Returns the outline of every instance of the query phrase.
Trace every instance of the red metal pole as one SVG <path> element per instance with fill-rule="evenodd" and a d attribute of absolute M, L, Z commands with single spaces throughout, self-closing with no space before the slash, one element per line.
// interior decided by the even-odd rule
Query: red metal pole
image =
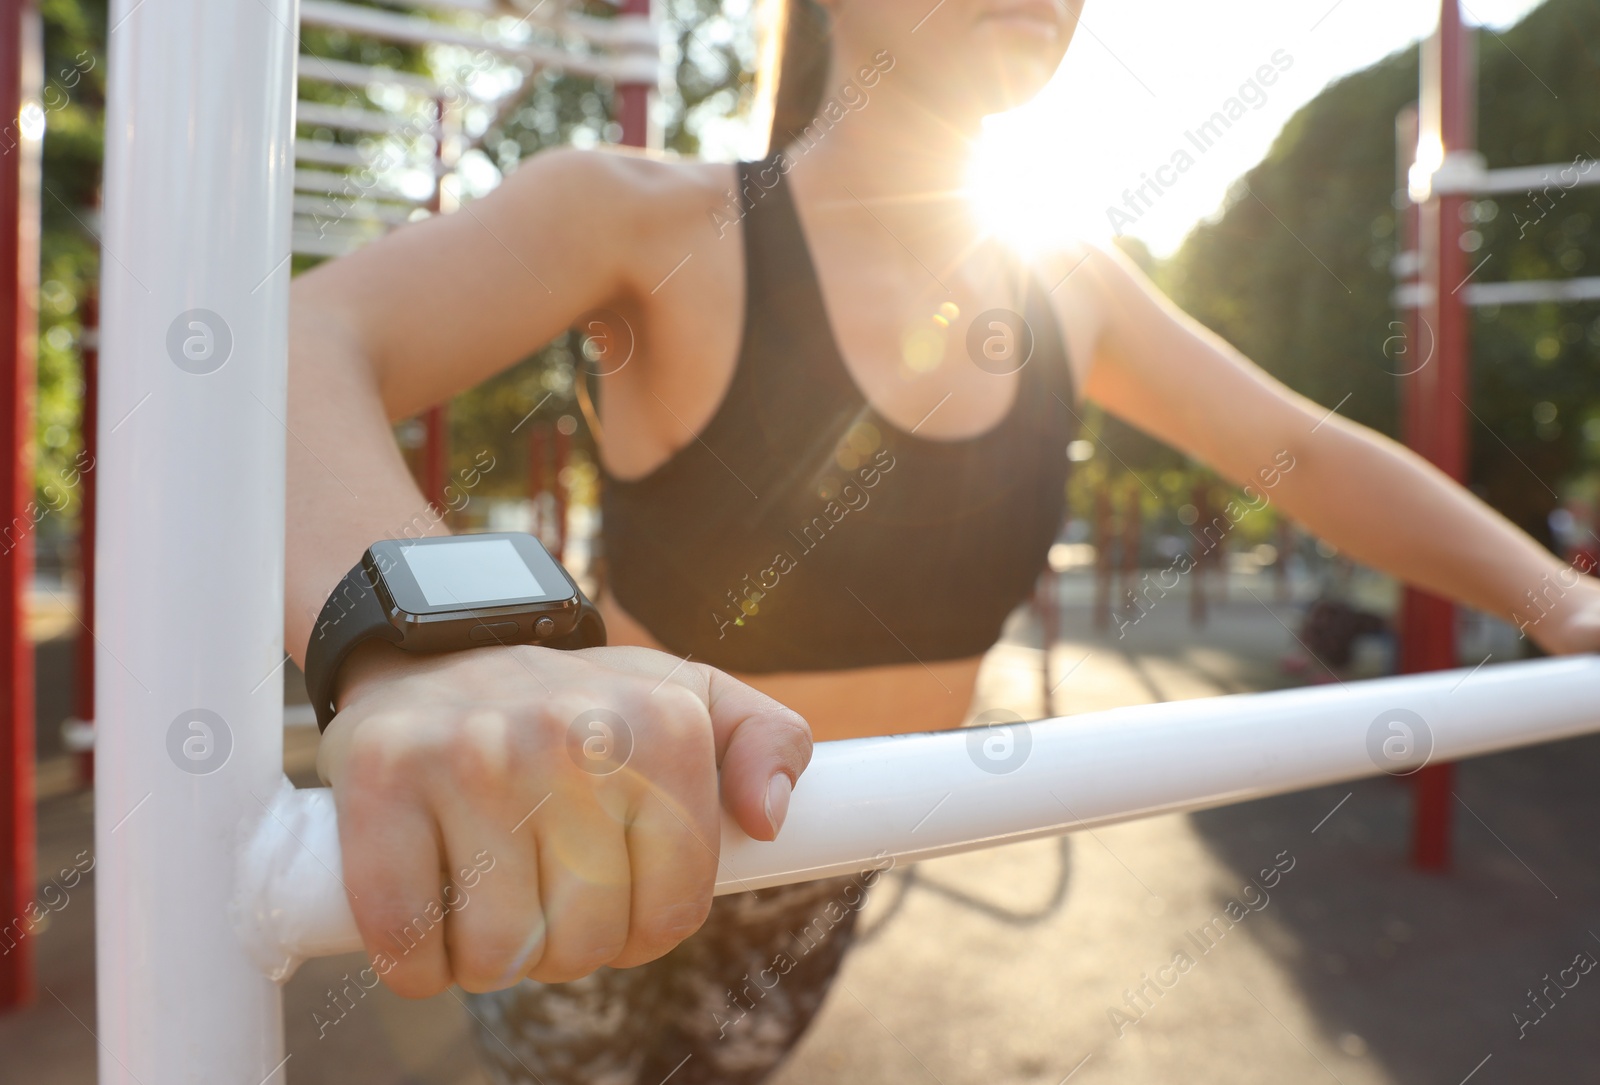
<path fill-rule="evenodd" d="M 618 86 L 617 119 L 622 129 L 622 144 L 644 148 L 648 141 L 648 112 L 650 93 L 654 88 L 654 84 L 638 83 L 623 83 Z M 649 16 L 651 9 L 651 0 L 625 0 L 621 7 L 621 14 Z"/>
<path fill-rule="evenodd" d="M 1120 561 L 1121 573 L 1119 600 L 1125 613 L 1139 609 L 1137 589 L 1142 528 L 1142 511 L 1138 489 L 1138 480 L 1130 475 L 1129 484 L 1126 489 L 1121 529 Z"/>
<path fill-rule="evenodd" d="M 1190 571 L 1190 618 L 1192 627 L 1203 627 L 1207 620 L 1205 577 L 1210 564 L 1210 555 L 1202 548 L 1205 529 L 1210 526 L 1211 518 L 1209 512 L 1209 481 L 1203 477 L 1194 483 L 1191 494 L 1191 503 L 1198 513 L 1195 523 L 1201 527 L 1201 534 L 1196 536 L 1191 529 L 1191 536 L 1195 538 L 1197 546 L 1194 564 Z"/>
<path fill-rule="evenodd" d="M 1276 524 L 1277 556 L 1273 568 L 1275 602 L 1286 603 L 1290 601 L 1289 564 L 1291 545 L 1291 527 L 1287 518 L 1280 516 Z"/>
<path fill-rule="evenodd" d="M 98 299 L 96 286 L 91 285 L 81 305 L 82 321 L 81 357 L 84 388 L 80 427 L 87 470 L 81 473 L 79 553 L 79 629 L 75 647 L 75 683 L 74 714 L 79 721 L 92 727 L 94 719 L 95 666 L 95 564 L 97 515 L 96 511 L 98 467 Z M 77 760 L 80 785 L 87 787 L 93 784 L 94 755 L 92 747 L 79 751 Z"/>
<path fill-rule="evenodd" d="M 440 509 L 447 512 L 449 507 L 445 495 L 449 472 L 449 441 L 448 404 L 440 404 L 423 413 L 424 438 L 421 485 L 426 499 L 437 504 Z M 437 166 L 434 192 L 428 207 L 435 215 L 447 212 L 444 190 L 444 167 L 447 155 L 446 101 L 436 97 L 435 160 Z"/>
<path fill-rule="evenodd" d="M 563 476 L 569 463 L 570 453 L 570 435 L 562 428 L 562 423 L 570 421 L 566 416 L 557 422 L 554 434 L 554 473 L 552 489 L 554 497 L 555 545 L 553 552 L 557 560 L 563 560 L 567 533 L 568 490 Z"/>
<path fill-rule="evenodd" d="M 449 438 L 448 405 L 440 405 L 428 409 L 423 415 L 425 434 L 422 469 L 422 488 L 426 499 L 436 503 L 441 510 L 448 510 L 445 495 L 449 474 Z"/>
<path fill-rule="evenodd" d="M 546 474 L 546 463 L 544 451 L 545 439 L 542 424 L 536 423 L 529 429 L 528 442 L 528 468 L 527 491 L 532 507 L 532 521 L 529 532 L 542 540 L 542 504 L 540 499 L 545 490 Z M 578 375 L 581 380 L 581 369 Z"/>
<path fill-rule="evenodd" d="M 1421 352 L 1433 347 L 1435 358 L 1412 378 L 1407 418 L 1413 427 L 1410 444 L 1452 478 L 1464 484 L 1467 474 L 1466 404 L 1470 396 L 1468 314 L 1461 288 L 1468 273 L 1466 254 L 1460 245 L 1465 195 L 1433 193 L 1420 211 L 1417 227 L 1424 293 L 1417 311 L 1421 325 L 1413 341 Z M 1474 150 L 1472 122 L 1475 91 L 1469 66 L 1467 32 L 1462 22 L 1458 0 L 1442 0 L 1437 37 L 1426 46 L 1437 51 L 1423 66 L 1422 101 L 1438 115 L 1422 117 L 1423 130 L 1437 132 L 1446 158 Z M 1422 869 L 1445 871 L 1451 863 L 1453 765 L 1443 764 L 1424 767 L 1414 778 L 1413 864 Z M 1442 599 L 1408 589 L 1404 599 L 1402 669 L 1408 672 L 1450 668 L 1457 664 L 1454 605 Z"/>
<path fill-rule="evenodd" d="M 1095 587 L 1093 613 L 1094 628 L 1099 632 L 1109 628 L 1112 606 L 1111 594 L 1112 566 L 1111 546 L 1113 537 L 1112 526 L 1112 512 L 1108 481 L 1102 478 L 1096 485 L 1094 500 L 1094 543 L 1096 550 Z"/>
<path fill-rule="evenodd" d="M 1060 630 L 1058 576 L 1054 568 L 1047 564 L 1036 581 L 1033 602 L 1039 620 L 1041 633 L 1041 702 L 1043 715 L 1047 717 L 1053 715 L 1051 658 L 1054 645 L 1058 639 Z"/>
<path fill-rule="evenodd" d="M 38 915 L 35 901 L 34 660 L 26 626 L 26 597 L 32 570 L 34 516 L 32 464 L 39 238 L 39 132 L 25 130 L 19 117 L 25 103 L 40 108 L 42 35 L 38 15 L 30 0 L 0 0 L 0 209 L 0 400 L 0 616 L 0 925 L 0 1009 L 20 1007 L 34 1001 L 34 957 L 30 923 Z"/>

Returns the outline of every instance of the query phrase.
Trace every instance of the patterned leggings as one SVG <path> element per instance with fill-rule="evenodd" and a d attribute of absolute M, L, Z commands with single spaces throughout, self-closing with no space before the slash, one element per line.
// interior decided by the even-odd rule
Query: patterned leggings
<path fill-rule="evenodd" d="M 669 1078 L 673 1085 L 752 1085 L 765 1079 L 788 1054 L 817 1012 L 850 944 L 874 871 L 870 873 L 717 897 L 704 927 L 660 959 L 632 969 L 603 969 L 572 983 L 548 985 L 528 980 L 503 991 L 465 996 L 477 1024 L 477 1045 L 495 1085 L 658 1085 Z"/>

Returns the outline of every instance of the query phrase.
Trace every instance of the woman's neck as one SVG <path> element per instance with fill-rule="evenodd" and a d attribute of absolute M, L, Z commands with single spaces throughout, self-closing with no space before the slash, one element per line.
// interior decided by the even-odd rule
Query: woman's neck
<path fill-rule="evenodd" d="M 811 130 L 819 136 L 799 139 L 787 149 L 793 164 L 791 172 L 808 206 L 824 216 L 869 222 L 868 213 L 892 238 L 924 259 L 946 264 L 959 261 L 975 247 L 981 232 L 965 191 L 967 173 L 975 132 L 964 131 L 939 118 L 908 95 L 890 87 L 894 75 L 886 75 L 865 102 L 845 111 L 836 121 L 827 119 L 827 106 Z"/>

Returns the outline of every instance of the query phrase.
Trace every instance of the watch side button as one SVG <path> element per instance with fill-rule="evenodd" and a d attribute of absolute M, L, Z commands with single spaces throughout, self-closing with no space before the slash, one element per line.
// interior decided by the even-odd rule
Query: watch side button
<path fill-rule="evenodd" d="M 521 640 L 517 623 L 513 622 L 478 624 L 471 627 L 469 633 L 470 639 L 475 642 L 496 643 L 515 643 Z"/>
<path fill-rule="evenodd" d="M 534 631 L 537 636 L 542 639 L 553 635 L 556 631 L 556 623 L 550 616 L 541 616 L 534 622 Z"/>

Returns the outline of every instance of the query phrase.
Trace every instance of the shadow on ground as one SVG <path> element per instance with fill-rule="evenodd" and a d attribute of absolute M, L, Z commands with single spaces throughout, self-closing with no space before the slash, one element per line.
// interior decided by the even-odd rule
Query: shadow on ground
<path fill-rule="evenodd" d="M 1446 876 L 1420 872 L 1407 865 L 1410 784 L 1385 777 L 1195 814 L 1191 820 L 1206 845 L 1244 881 L 1256 874 L 1262 855 L 1289 848 L 1297 866 L 1273 894 L 1272 915 L 1299 951 L 1280 958 L 1330 1039 L 1364 1049 L 1400 1082 L 1456 1084 L 1481 1065 L 1474 1082 L 1594 1081 L 1600 1075 L 1600 973 L 1566 972 L 1564 991 L 1554 984 L 1580 953 L 1600 961 L 1600 795 L 1600 738 L 1591 737 L 1464 762 L 1458 768 L 1453 807 L 1456 864 Z M 1512 1015 L 1537 1023 L 1521 1028 Z"/>

